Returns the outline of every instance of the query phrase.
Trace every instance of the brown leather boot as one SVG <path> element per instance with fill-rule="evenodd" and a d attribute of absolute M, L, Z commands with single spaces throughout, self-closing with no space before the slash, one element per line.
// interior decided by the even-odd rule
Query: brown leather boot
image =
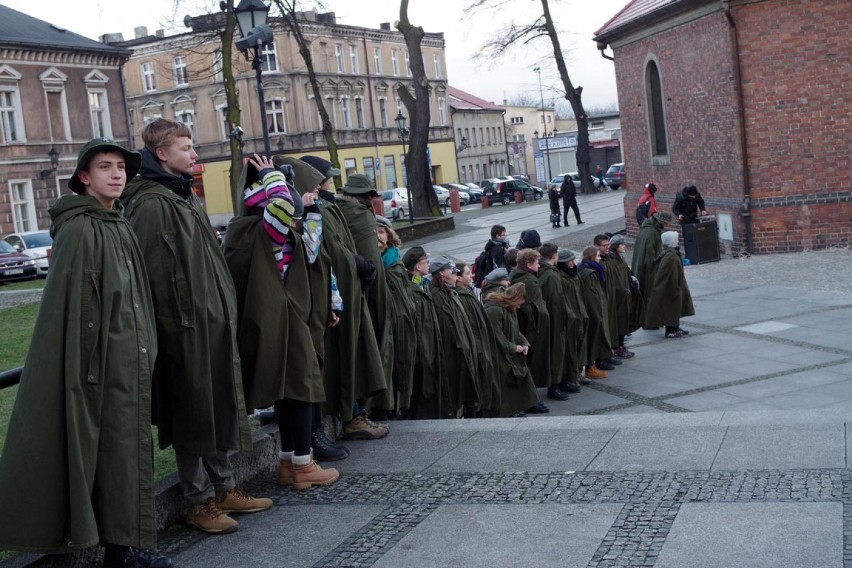
<path fill-rule="evenodd" d="M 309 488 L 314 485 L 327 485 L 332 483 L 339 478 L 339 472 L 334 468 L 323 469 L 315 461 L 311 460 L 309 464 L 301 465 L 293 464 L 293 487 L 297 490 L 304 490 Z"/>
<path fill-rule="evenodd" d="M 279 466 L 278 485 L 287 486 L 293 484 L 293 465 L 291 461 L 287 460 L 279 460 Z"/>
<path fill-rule="evenodd" d="M 238 523 L 233 519 L 224 513 L 215 497 L 212 497 L 203 503 L 189 508 L 186 513 L 186 520 L 187 524 L 208 533 L 215 534 L 225 534 L 234 532 L 238 530 Z"/>
<path fill-rule="evenodd" d="M 599 369 L 593 364 L 586 367 L 586 370 L 585 374 L 586 378 L 591 379 L 603 379 L 607 377 L 607 373 Z"/>
<path fill-rule="evenodd" d="M 270 498 L 256 498 L 237 487 L 235 487 L 223 495 L 217 496 L 216 500 L 224 513 L 251 513 L 263 511 L 272 507 L 273 504 Z"/>

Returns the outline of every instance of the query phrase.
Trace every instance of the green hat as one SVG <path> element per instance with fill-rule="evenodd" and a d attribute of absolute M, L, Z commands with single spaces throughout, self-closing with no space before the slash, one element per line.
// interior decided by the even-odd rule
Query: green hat
<path fill-rule="evenodd" d="M 299 159 L 287 156 L 277 155 L 272 158 L 273 163 L 276 168 L 280 168 L 283 163 L 289 165 L 294 169 L 295 176 L 293 184 L 300 195 L 314 191 L 325 179 L 322 174 L 309 164 Z"/>
<path fill-rule="evenodd" d="M 568 249 L 560 248 L 557 254 L 557 263 L 566 263 L 572 260 L 576 260 L 576 253 Z"/>
<path fill-rule="evenodd" d="M 96 138 L 86 143 L 80 150 L 78 156 L 77 165 L 73 175 L 68 182 L 68 187 L 77 194 L 85 194 L 86 189 L 85 186 L 79 178 L 79 172 L 87 167 L 93 156 L 98 153 L 107 152 L 118 152 L 122 154 L 125 160 L 125 169 L 128 182 L 137 175 L 141 166 L 141 153 L 134 151 L 130 151 L 119 145 L 114 140 L 103 138 Z"/>
<path fill-rule="evenodd" d="M 671 213 L 664 211 L 654 213 L 653 218 L 660 222 L 666 224 L 671 224 L 674 222 L 674 218 Z"/>
<path fill-rule="evenodd" d="M 341 189 L 344 193 L 359 195 L 369 194 L 370 192 L 377 193 L 375 188 L 370 178 L 364 174 L 353 174 L 348 177 L 346 183 Z"/>
<path fill-rule="evenodd" d="M 420 246 L 415 246 L 406 251 L 402 258 L 402 262 L 406 269 L 409 270 L 413 269 L 416 264 L 424 257 L 428 257 L 428 253 Z"/>

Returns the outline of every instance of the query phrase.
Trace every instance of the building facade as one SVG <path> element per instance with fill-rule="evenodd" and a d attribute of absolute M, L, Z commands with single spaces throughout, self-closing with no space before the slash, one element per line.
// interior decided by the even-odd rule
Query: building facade
<path fill-rule="evenodd" d="M 849 169 L 838 165 L 846 163 L 852 147 L 852 93 L 849 81 L 852 53 L 847 47 L 852 15 L 849 2 L 777 0 L 771 2 L 690 0 L 631 2 L 595 33 L 599 48 L 612 47 L 618 86 L 629 199 L 624 200 L 628 229 L 635 233 L 634 208 L 644 184 L 653 180 L 659 188 L 656 197 L 662 208 L 670 207 L 676 193 L 685 186 L 696 185 L 719 223 L 719 236 L 735 252 L 775 253 L 825 248 L 849 243 L 852 194 Z"/>
<path fill-rule="evenodd" d="M 448 92 L 454 130 L 459 181 L 463 183 L 470 182 L 477 183 L 481 180 L 501 176 L 509 175 L 510 169 L 509 157 L 507 152 L 504 116 L 505 111 L 501 107 L 458 89 L 450 86 Z"/>
<path fill-rule="evenodd" d="M 112 138 L 121 144 L 128 144 L 129 130 L 122 85 L 121 70 L 130 53 L 126 50 L 102 44 L 4 6 L 0 6 L 0 165 L 0 234 L 47 229 L 50 224 L 48 208 L 61 194 L 68 192 L 67 183 L 75 168 L 78 151 L 83 144 L 94 137 Z"/>
<path fill-rule="evenodd" d="M 370 176 L 381 190 L 405 185 L 402 142 L 394 120 L 398 113 L 407 114 L 397 92 L 400 85 L 413 92 L 409 56 L 402 34 L 383 24 L 377 30 L 336 24 L 334 14 L 301 13 L 300 26 L 308 41 L 324 104 L 334 127 L 343 178 L 357 172 Z M 192 19 L 193 31 L 169 37 L 144 36 L 123 44 L 133 52 L 126 70 L 128 100 L 134 132 L 138 133 L 143 125 L 159 116 L 182 121 L 192 128 L 199 157 L 199 185 L 205 196 L 207 211 L 214 223 L 224 223 L 232 215 L 229 184 L 229 137 L 231 130 L 226 117 L 227 108 L 222 72 L 221 42 L 217 32 L 222 17 L 210 16 Z M 245 154 L 263 151 L 262 120 L 267 122 L 273 153 L 297 156 L 313 154 L 329 157 L 305 63 L 299 53 L 296 40 L 281 20 L 270 18 L 275 40 L 262 49 L 262 72 L 266 108 L 261 111 L 256 91 L 255 73 L 242 54 L 235 51 L 233 65 L 239 96 Z M 443 33 L 427 33 L 421 46 L 431 94 L 430 107 L 431 119 L 429 153 L 435 183 L 458 180 L 448 97 Z"/>
<path fill-rule="evenodd" d="M 545 189 L 548 181 L 546 164 L 540 156 L 537 162 L 535 156 L 541 155 L 534 141 L 540 137 L 543 139 L 545 132 L 551 136 L 557 131 L 556 124 L 555 109 L 551 107 L 520 106 L 501 104 L 506 113 L 507 149 L 512 167 L 511 174 L 519 174 L 528 176 L 531 182 Z"/>

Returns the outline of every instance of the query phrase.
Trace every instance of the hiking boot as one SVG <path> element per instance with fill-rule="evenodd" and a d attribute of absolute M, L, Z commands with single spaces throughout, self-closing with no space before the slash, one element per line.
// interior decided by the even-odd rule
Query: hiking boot
<path fill-rule="evenodd" d="M 600 360 L 595 363 L 595 367 L 600 370 L 607 371 L 609 371 L 614 370 L 615 366 L 610 364 L 608 361 L 604 360 Z"/>
<path fill-rule="evenodd" d="M 363 415 L 358 415 L 350 422 L 344 426 L 344 438 L 350 440 L 373 440 L 383 438 L 387 436 L 389 432 L 389 428 L 387 426 L 376 424 Z"/>
<path fill-rule="evenodd" d="M 322 469 L 312 458 L 309 464 L 299 465 L 293 464 L 293 488 L 297 490 L 304 490 L 316 485 L 327 485 L 332 483 L 339 478 L 339 472 L 334 468 Z"/>
<path fill-rule="evenodd" d="M 585 376 L 581 374 L 580 378 L 579 379 L 579 384 L 582 385 L 587 385 L 591 383 L 591 380 Z"/>
<path fill-rule="evenodd" d="M 199 505 L 190 507 L 186 512 L 186 523 L 191 526 L 211 534 L 225 534 L 237 531 L 239 526 L 237 522 L 225 514 L 214 496 Z"/>
<path fill-rule="evenodd" d="M 594 365 L 586 366 L 585 377 L 588 379 L 603 379 L 607 377 L 607 373 L 601 370 Z"/>
<path fill-rule="evenodd" d="M 327 437 L 323 428 L 317 428 L 312 431 L 311 438 L 311 447 L 314 458 L 318 461 L 335 461 L 347 458 L 350 454 L 349 450 L 344 446 L 335 444 Z"/>
<path fill-rule="evenodd" d="M 291 461 L 287 460 L 279 459 L 279 474 L 277 484 L 282 486 L 293 485 L 293 465 Z"/>
<path fill-rule="evenodd" d="M 568 395 L 562 392 L 558 386 L 552 386 L 548 388 L 547 394 L 547 398 L 553 400 L 561 401 L 568 400 Z"/>
<path fill-rule="evenodd" d="M 684 336 L 689 335 L 689 331 L 683 329 L 678 327 L 677 330 Z"/>
<path fill-rule="evenodd" d="M 666 338 L 680 338 L 683 336 L 681 330 L 678 330 L 664 334 Z"/>
<path fill-rule="evenodd" d="M 613 353 L 615 358 L 620 359 L 628 359 L 634 357 L 634 353 L 629 351 L 626 347 L 622 345 L 616 348 Z"/>
<path fill-rule="evenodd" d="M 235 487 L 226 493 L 217 497 L 217 501 L 220 507 L 225 514 L 236 513 L 251 513 L 263 511 L 272 507 L 272 503 L 271 499 L 265 498 L 255 498 L 250 495 L 238 487 Z"/>
<path fill-rule="evenodd" d="M 581 389 L 579 384 L 567 383 L 564 382 L 559 384 L 559 390 L 565 393 L 580 393 Z"/>
<path fill-rule="evenodd" d="M 524 411 L 528 414 L 543 414 L 551 412 L 549 408 L 541 402 L 538 402 L 537 404 L 529 408 Z"/>

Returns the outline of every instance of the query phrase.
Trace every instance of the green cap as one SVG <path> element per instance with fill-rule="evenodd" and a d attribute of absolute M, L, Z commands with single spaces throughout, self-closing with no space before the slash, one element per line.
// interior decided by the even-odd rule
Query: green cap
<path fill-rule="evenodd" d="M 73 175 L 68 182 L 68 187 L 77 194 L 85 194 L 85 186 L 79 179 L 79 172 L 87 167 L 93 156 L 98 153 L 107 152 L 119 152 L 124 156 L 125 162 L 126 179 L 129 181 L 138 174 L 141 164 L 141 154 L 135 151 L 130 151 L 119 145 L 114 140 L 103 138 L 96 138 L 86 143 L 81 149 L 78 155 L 77 165 Z"/>
<path fill-rule="evenodd" d="M 576 253 L 568 249 L 560 248 L 557 254 L 557 263 L 566 263 L 572 260 L 576 260 Z"/>
<path fill-rule="evenodd" d="M 670 213 L 666 211 L 661 211 L 654 214 L 653 217 L 659 222 L 666 224 L 672 224 L 674 221 L 674 216 Z"/>
<path fill-rule="evenodd" d="M 364 174 L 353 174 L 347 177 L 345 185 L 340 189 L 345 193 L 359 195 L 367 194 L 371 192 L 377 193 L 375 188 L 370 178 Z"/>

